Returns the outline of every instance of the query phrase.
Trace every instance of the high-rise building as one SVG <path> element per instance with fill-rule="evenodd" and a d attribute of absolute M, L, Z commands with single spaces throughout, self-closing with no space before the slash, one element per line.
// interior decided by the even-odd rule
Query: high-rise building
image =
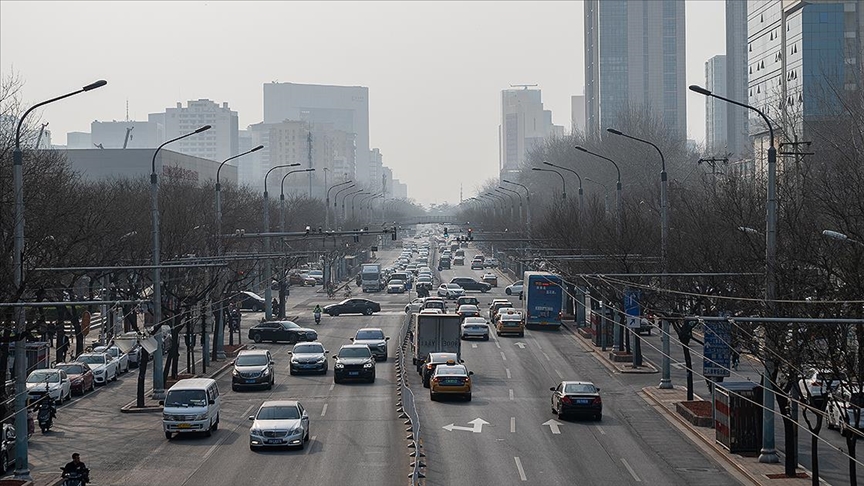
<path fill-rule="evenodd" d="M 161 124 L 164 128 L 164 139 L 160 143 L 194 131 L 205 125 L 211 125 L 211 129 L 203 133 L 180 140 L 172 144 L 172 149 L 181 153 L 220 162 L 239 153 L 239 138 L 238 113 L 230 109 L 226 101 L 221 106 L 208 99 L 200 99 L 195 101 L 191 100 L 187 102 L 187 106 L 183 107 L 181 102 L 177 102 L 176 108 L 167 108 L 164 113 L 149 114 L 148 120 L 152 123 Z"/>
<path fill-rule="evenodd" d="M 705 97 L 706 109 L 706 154 L 713 156 L 724 156 L 727 151 L 727 103 L 712 97 Z M 711 92 L 724 97 L 728 97 L 726 87 L 727 76 L 726 69 L 726 55 L 715 55 L 705 63 L 705 87 Z"/>
<path fill-rule="evenodd" d="M 726 39 L 726 96 L 730 99 L 742 102 L 747 102 L 748 63 L 747 24 L 747 6 L 748 2 L 739 0 L 726 0 L 725 11 Z M 749 109 L 726 103 L 725 107 L 727 116 L 726 137 L 727 154 L 731 154 L 731 161 L 752 160 L 752 145 L 750 141 L 748 125 Z"/>
<path fill-rule="evenodd" d="M 381 183 L 383 172 L 383 155 L 378 148 L 374 148 L 370 151 L 369 160 L 369 169 L 368 173 L 369 177 L 369 188 L 372 193 L 376 193 L 381 192 L 382 187 Z"/>
<path fill-rule="evenodd" d="M 616 126 L 618 118 L 628 107 L 649 109 L 661 115 L 668 129 L 683 141 L 686 135 L 685 3 L 677 0 L 632 1 L 626 0 L 585 0 L 585 62 L 587 135 L 598 136 L 607 128 Z"/>
<path fill-rule="evenodd" d="M 552 111 L 544 109 L 541 97 L 541 91 L 537 89 L 508 89 L 502 91 L 502 116 L 499 128 L 499 152 L 500 162 L 499 167 L 501 178 L 508 178 L 507 173 L 520 171 L 525 163 L 528 152 L 543 141 L 546 137 L 564 134 L 564 127 L 552 124 Z"/>
<path fill-rule="evenodd" d="M 359 184 L 371 184 L 369 169 L 370 146 L 369 133 L 368 87 L 320 85 L 272 82 L 264 85 L 264 123 L 277 123 L 287 120 L 295 120 L 307 122 L 312 129 L 322 124 L 330 124 L 335 129 L 353 135 L 353 142 L 356 146 L 354 177 Z"/>
<path fill-rule="evenodd" d="M 584 133 L 586 129 L 586 114 L 585 95 L 575 95 L 571 97 L 571 131 L 574 133 L 579 132 Z"/>
<path fill-rule="evenodd" d="M 91 126 L 91 142 L 105 149 L 124 148 L 128 149 L 139 148 L 155 148 L 165 140 L 164 127 L 157 122 L 143 121 L 112 121 L 108 122 L 92 121 Z"/>

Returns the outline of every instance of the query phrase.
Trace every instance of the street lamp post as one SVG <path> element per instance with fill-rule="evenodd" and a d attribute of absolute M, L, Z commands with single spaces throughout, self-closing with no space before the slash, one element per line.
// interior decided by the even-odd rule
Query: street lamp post
<path fill-rule="evenodd" d="M 522 221 L 524 216 L 523 215 L 523 204 L 521 195 L 519 192 L 506 188 L 502 186 L 497 186 L 497 190 L 505 191 L 507 193 L 513 193 L 518 197 L 519 201 L 519 220 Z"/>
<path fill-rule="evenodd" d="M 339 206 L 338 201 L 339 195 L 346 191 L 356 187 L 356 183 L 353 183 L 337 191 L 334 196 L 334 214 L 337 226 L 343 221 L 345 216 L 344 211 L 344 197 L 343 199 L 342 208 L 342 212 L 338 211 Z"/>
<path fill-rule="evenodd" d="M 351 184 L 353 181 L 349 180 L 344 182 L 336 184 L 328 188 L 326 192 L 325 207 L 325 229 L 329 229 L 329 210 L 330 194 L 331 190 L 337 187 L 343 186 L 347 184 Z M 335 215 L 335 209 L 334 211 L 334 217 Z M 338 190 L 337 195 L 338 197 Z"/>
<path fill-rule="evenodd" d="M 26 402 L 27 398 L 26 383 L 27 373 L 26 358 L 26 327 L 25 308 L 15 307 L 16 330 L 15 335 L 16 343 L 14 354 L 15 387 L 16 393 L 14 401 L 15 415 L 15 427 L 18 432 L 15 441 L 16 465 L 14 473 L 16 479 L 31 480 L 28 459 L 28 448 Z M 23 260 L 24 244 L 24 222 L 23 173 L 23 153 L 20 146 L 21 131 L 24 119 L 36 108 L 107 85 L 107 81 L 99 80 L 80 89 L 33 105 L 19 118 L 15 136 L 15 147 L 13 151 L 14 227 L 14 246 L 13 261 L 15 290 L 19 295 L 23 293 L 22 288 L 24 276 Z"/>
<path fill-rule="evenodd" d="M 530 195 L 530 191 L 525 185 L 507 180 L 501 179 L 502 182 L 521 187 L 526 191 L 526 224 L 528 231 L 530 231 L 531 225 L 531 218 Z"/>
<path fill-rule="evenodd" d="M 583 205 L 584 193 L 582 183 L 582 179 L 580 175 L 576 171 L 569 168 L 564 167 L 553 164 L 549 162 L 544 161 L 543 163 L 546 165 L 570 172 L 576 175 L 577 179 L 579 183 L 578 193 L 579 197 L 579 205 L 578 207 L 581 214 L 584 206 Z"/>
<path fill-rule="evenodd" d="M 776 227 L 777 223 L 776 204 L 776 151 L 773 127 L 768 118 L 763 112 L 755 107 L 712 93 L 711 91 L 697 85 L 690 85 L 689 89 L 697 93 L 724 101 L 728 103 L 754 111 L 762 118 L 768 128 L 770 141 L 768 150 L 767 171 L 766 218 L 766 283 L 765 298 L 768 309 L 771 314 L 775 314 L 776 286 L 775 274 L 776 254 Z M 775 447 L 774 422 L 774 400 L 773 385 L 770 378 L 774 371 L 773 352 L 770 338 L 766 342 L 766 353 L 763 402 L 763 443 L 760 451 L 759 462 L 766 463 L 775 463 L 780 462 Z"/>
<path fill-rule="evenodd" d="M 607 132 L 617 135 L 652 146 L 659 153 L 661 160 L 661 171 L 660 175 L 661 181 L 661 268 L 664 275 L 662 283 L 663 288 L 666 288 L 666 282 L 665 275 L 668 271 L 668 210 L 667 175 L 665 164 L 665 158 L 662 152 L 657 145 L 647 140 L 626 134 L 618 130 L 611 128 L 607 128 Z M 670 354 L 671 350 L 670 343 L 669 326 L 668 322 L 665 318 L 662 323 L 663 332 L 662 341 L 663 356 L 662 365 L 662 375 L 659 388 L 664 389 L 669 389 L 673 388 L 671 380 L 671 361 Z M 641 342 L 637 337 L 637 344 Z"/>
<path fill-rule="evenodd" d="M 358 196 L 363 195 L 368 195 L 368 193 L 364 190 L 359 190 L 359 191 L 352 193 L 348 194 L 351 196 L 352 221 L 356 219 L 355 205 L 355 201 Z"/>
<path fill-rule="evenodd" d="M 217 252 L 217 256 L 222 256 L 222 220 L 220 175 L 222 167 L 229 161 L 251 153 L 263 149 L 264 145 L 260 145 L 248 151 L 228 158 L 221 163 L 217 169 L 215 189 L 216 234 Z M 215 330 L 213 359 L 225 359 L 224 346 L 224 314 L 223 310 L 224 306 L 224 299 L 219 298 L 219 309 L 216 330 Z"/>
<path fill-rule="evenodd" d="M 485 195 L 493 200 L 493 207 L 499 203 L 501 203 L 500 212 L 500 216 L 503 220 L 504 216 L 504 211 L 507 206 L 507 201 L 503 195 L 492 192 L 485 193 Z"/>
<path fill-rule="evenodd" d="M 365 192 L 365 189 L 358 189 L 352 192 L 346 192 L 344 196 L 343 196 L 341 208 L 342 210 L 342 217 L 343 225 L 347 218 L 347 210 L 346 206 L 348 198 L 360 193 Z M 353 220 L 353 214 L 352 217 Z"/>
<path fill-rule="evenodd" d="M 264 236 L 264 251 L 265 255 L 264 264 L 265 267 L 264 272 L 265 300 L 264 309 L 265 307 L 265 319 L 270 320 L 272 317 L 272 292 L 271 285 L 272 273 L 271 260 L 269 256 L 271 246 L 270 243 L 270 236 Z M 267 179 L 272 171 L 282 168 L 295 167 L 302 164 L 299 163 L 278 165 L 271 168 L 266 172 L 264 180 L 263 205 L 263 231 L 265 234 L 270 233 L 269 202 L 267 184 Z"/>
<path fill-rule="evenodd" d="M 588 150 L 586 148 L 579 146 L 575 146 L 576 149 L 605 160 L 613 164 L 616 170 L 617 175 L 616 188 L 616 211 L 617 231 L 617 235 L 620 243 L 623 227 L 621 207 L 622 201 L 622 191 L 621 174 L 619 166 L 613 160 L 609 158 Z"/>
<path fill-rule="evenodd" d="M 516 200 L 510 193 L 497 186 L 493 191 L 497 191 L 504 195 L 506 195 L 510 202 L 510 219 L 512 220 L 514 216 L 514 211 Z M 520 209 L 520 219 L 521 217 L 521 207 Z M 521 195 L 520 198 L 521 201 Z M 512 192 L 514 191 L 509 191 Z"/>
<path fill-rule="evenodd" d="M 534 171 L 550 172 L 555 173 L 561 178 L 562 184 L 562 199 L 566 199 L 566 184 L 565 180 L 563 176 L 559 171 L 552 169 L 546 169 L 535 167 L 531 168 Z"/>

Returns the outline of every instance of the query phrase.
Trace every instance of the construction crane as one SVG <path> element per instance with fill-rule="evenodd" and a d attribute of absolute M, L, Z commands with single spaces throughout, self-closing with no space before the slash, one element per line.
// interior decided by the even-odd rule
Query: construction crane
<path fill-rule="evenodd" d="M 131 138 L 131 132 L 134 128 L 134 126 L 126 128 L 126 133 L 123 145 L 122 149 L 126 149 L 127 148 L 128 142 Z"/>
<path fill-rule="evenodd" d="M 525 90 L 526 90 L 530 87 L 536 87 L 539 85 L 537 84 L 510 84 L 511 89 L 512 88 L 521 87 Z"/>

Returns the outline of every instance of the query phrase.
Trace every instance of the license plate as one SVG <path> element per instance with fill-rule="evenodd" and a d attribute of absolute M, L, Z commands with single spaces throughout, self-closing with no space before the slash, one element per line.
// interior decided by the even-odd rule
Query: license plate
<path fill-rule="evenodd" d="M 266 438 L 265 443 L 270 444 L 280 444 L 284 441 L 281 439 L 267 439 Z"/>
<path fill-rule="evenodd" d="M 589 404 L 590 402 L 590 400 L 586 399 L 577 399 L 576 402 L 578 404 Z"/>
<path fill-rule="evenodd" d="M 178 424 L 177 427 L 179 429 L 188 429 L 192 427 L 192 425 L 187 423 L 180 423 L 182 424 Z"/>
<path fill-rule="evenodd" d="M 457 380 L 443 380 L 442 383 L 442 385 L 449 386 L 457 386 L 462 384 Z"/>
<path fill-rule="evenodd" d="M 302 365 L 302 368 L 313 368 L 317 365 L 313 364 L 306 364 Z"/>
<path fill-rule="evenodd" d="M 355 376 L 359 375 L 359 371 L 352 371 L 347 374 L 350 376 Z"/>
<path fill-rule="evenodd" d="M 252 384 L 256 382 L 256 380 L 252 379 L 247 379 L 246 382 L 248 384 Z"/>

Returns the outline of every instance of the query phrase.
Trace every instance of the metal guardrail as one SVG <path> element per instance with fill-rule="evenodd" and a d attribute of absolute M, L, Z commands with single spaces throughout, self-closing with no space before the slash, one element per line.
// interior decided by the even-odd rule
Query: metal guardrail
<path fill-rule="evenodd" d="M 409 385 L 406 373 L 406 350 L 410 345 L 410 326 L 411 318 L 410 313 L 406 318 L 401 330 L 401 344 L 397 349 L 397 360 L 396 369 L 399 386 L 397 390 L 397 410 L 400 418 L 406 419 L 407 431 L 412 433 L 405 438 L 410 441 L 408 446 L 413 451 L 408 455 L 413 458 L 411 465 L 412 470 L 409 476 L 411 486 L 418 486 L 421 479 L 426 477 L 422 470 L 426 465 L 423 460 L 426 454 L 422 451 L 421 432 L 421 423 L 417 411 L 414 394 Z"/>

